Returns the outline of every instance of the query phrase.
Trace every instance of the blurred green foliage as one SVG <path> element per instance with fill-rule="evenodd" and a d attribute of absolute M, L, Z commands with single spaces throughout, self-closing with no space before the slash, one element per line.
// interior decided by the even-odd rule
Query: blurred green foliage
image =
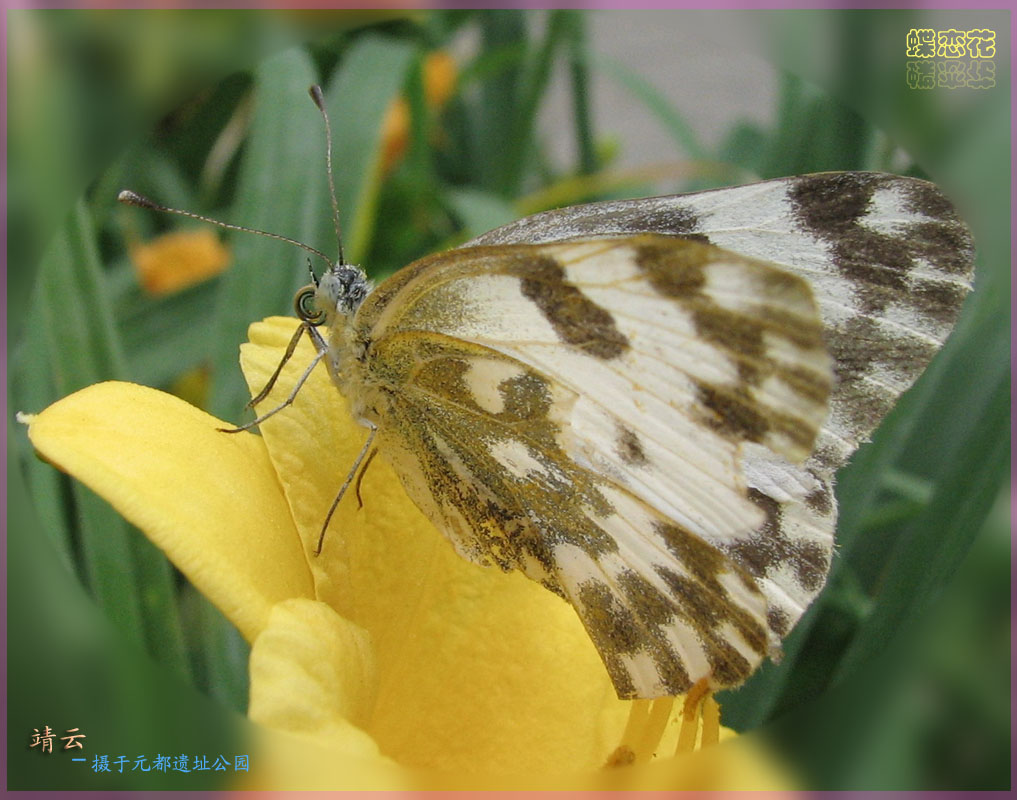
<path fill-rule="evenodd" d="M 225 274 L 171 295 L 150 297 L 138 285 L 124 242 L 188 224 L 113 203 L 124 185 L 172 206 L 287 235 L 331 253 L 335 246 L 325 175 L 321 119 L 305 94 L 310 83 L 322 83 L 333 125 L 337 191 L 347 258 L 378 276 L 531 211 L 585 200 L 705 188 L 738 176 L 748 180 L 830 169 L 885 169 L 933 177 L 955 197 L 974 230 L 979 249 L 977 289 L 944 353 L 840 477 L 839 552 L 829 586 L 787 642 L 782 664 L 769 664 L 742 688 L 721 698 L 726 725 L 768 732 L 817 788 L 1004 788 L 1009 781 L 1009 505 L 1009 169 L 1009 52 L 1000 47 L 996 89 L 959 99 L 907 89 L 903 74 L 904 32 L 921 24 L 913 12 L 792 13 L 760 15 L 784 72 L 773 126 L 738 124 L 716 145 L 698 142 L 688 109 L 674 108 L 654 86 L 656 75 L 638 75 L 598 55 L 583 12 L 15 12 L 11 13 L 8 299 L 8 559 L 8 759 L 10 788 L 197 788 L 198 782 L 124 775 L 104 780 L 39 760 L 27 748 L 28 733 L 41 724 L 81 725 L 108 750 L 206 752 L 243 747 L 241 718 L 210 705 L 198 689 L 237 713 L 245 710 L 247 645 L 148 541 L 90 492 L 34 458 L 12 411 L 37 410 L 84 385 L 116 377 L 165 388 L 196 367 L 207 371 L 209 411 L 235 422 L 247 398 L 236 360 L 249 322 L 289 311 L 293 290 L 306 281 L 305 253 L 262 237 L 230 235 L 234 264 Z M 697 179 L 668 183 L 609 175 L 611 151 L 592 125 L 590 86 L 595 75 L 619 82 L 675 140 L 674 160 L 693 165 Z M 574 164 L 550 164 L 537 122 L 554 65 L 564 64 L 573 116 Z M 424 59 L 465 36 L 477 46 L 459 65 L 453 97 L 440 108 L 427 100 Z M 409 107 L 405 153 L 387 164 L 382 121 L 400 93 Z M 807 44 L 822 28 L 837 46 L 812 60 Z"/>

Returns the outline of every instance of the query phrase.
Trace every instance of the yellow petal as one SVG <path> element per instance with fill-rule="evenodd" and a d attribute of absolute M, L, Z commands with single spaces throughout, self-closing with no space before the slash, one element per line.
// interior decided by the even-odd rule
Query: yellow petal
<path fill-rule="evenodd" d="M 326 738 L 304 736 L 273 728 L 257 726 L 251 757 L 251 775 L 240 789 L 278 792 L 341 790 L 406 790 L 420 786 L 411 773 L 382 756 L 368 757 L 352 755 L 345 751 L 348 739 L 339 737 L 339 748 Z"/>
<path fill-rule="evenodd" d="M 273 607 L 267 628 L 254 641 L 250 662 L 251 692 L 249 717 L 264 727 L 254 761 L 253 788 L 322 789 L 468 788 L 563 789 L 781 789 L 793 785 L 788 775 L 757 740 L 741 740 L 657 765 L 578 771 L 568 761 L 553 765 L 554 769 L 538 775 L 515 769 L 490 770 L 491 763 L 476 763 L 469 769 L 412 771 L 384 756 L 373 738 L 363 729 L 378 688 L 370 634 L 336 614 L 326 604 L 296 598 Z M 548 722 L 545 716 L 531 719 L 535 731 Z M 661 753 L 674 753 L 674 741 L 658 746 Z M 417 728 L 418 720 L 407 718 L 402 721 L 411 732 Z M 487 725 L 497 729 L 500 720 L 491 717 Z M 462 717 L 464 708 L 453 709 Z"/>
<path fill-rule="evenodd" d="M 250 434 L 226 434 L 215 430 L 224 423 L 170 395 L 130 383 L 110 382 L 90 386 L 50 406 L 31 420 L 28 434 L 37 451 L 46 459 L 83 482 L 147 534 L 212 602 L 251 640 L 266 625 L 270 608 L 284 598 L 311 596 L 312 584 L 288 510 L 261 438 Z"/>
<path fill-rule="evenodd" d="M 367 632 L 339 616 L 325 604 L 307 599 L 292 599 L 273 607 L 267 628 L 255 639 L 250 658 L 251 690 L 248 716 L 262 726 L 251 788 L 296 790 L 406 788 L 409 775 L 381 753 L 376 742 L 360 727 L 370 715 L 377 687 L 372 645 Z"/>
<path fill-rule="evenodd" d="M 324 603 L 298 598 L 277 604 L 270 614 L 268 626 L 253 643 L 250 664 L 251 688 L 249 715 L 251 719 L 269 727 L 329 743 L 337 751 L 358 757 L 381 758 L 377 745 L 360 727 L 369 717 L 374 703 L 377 677 L 370 638 L 367 632 L 341 617 Z"/>

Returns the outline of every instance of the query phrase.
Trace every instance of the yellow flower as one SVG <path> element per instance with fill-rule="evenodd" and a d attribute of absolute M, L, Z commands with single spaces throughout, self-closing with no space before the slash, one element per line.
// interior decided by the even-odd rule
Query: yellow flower
<path fill-rule="evenodd" d="M 383 457 L 372 461 L 361 486 L 362 508 L 350 490 L 332 521 L 320 557 L 312 555 L 323 517 L 364 438 L 325 373 L 318 369 L 289 408 L 261 424 L 261 434 L 218 432 L 223 423 L 170 395 L 132 384 L 111 382 L 91 386 L 28 418 L 32 443 L 43 457 L 88 484 L 149 536 L 251 642 L 249 715 L 263 736 L 251 759 L 250 788 L 787 788 L 789 779 L 743 738 L 675 758 L 681 731 L 681 701 L 619 701 L 587 635 L 569 605 L 522 576 L 479 567 L 462 560 L 410 502 Z M 256 390 L 265 384 L 290 337 L 295 320 L 272 318 L 253 325 L 240 359 L 248 382 Z M 279 401 L 312 355 L 303 342 L 264 407 Z"/>
<path fill-rule="evenodd" d="M 129 250 L 129 255 L 144 288 L 152 294 L 164 294 L 179 290 L 222 272 L 230 263 L 230 251 L 219 240 L 215 233 L 206 229 L 177 232 L 165 234 L 145 243 L 133 244 Z"/>

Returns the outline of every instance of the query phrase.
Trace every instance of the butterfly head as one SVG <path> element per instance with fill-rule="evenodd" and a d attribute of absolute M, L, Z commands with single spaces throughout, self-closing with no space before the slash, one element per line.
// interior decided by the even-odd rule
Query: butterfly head
<path fill-rule="evenodd" d="M 355 312 L 369 292 L 372 286 L 363 270 L 358 267 L 346 264 L 334 264 L 319 278 L 312 276 L 313 283 L 299 290 L 294 301 L 296 313 L 299 318 L 314 325 L 325 324 L 331 326 L 337 317 L 346 318 Z"/>

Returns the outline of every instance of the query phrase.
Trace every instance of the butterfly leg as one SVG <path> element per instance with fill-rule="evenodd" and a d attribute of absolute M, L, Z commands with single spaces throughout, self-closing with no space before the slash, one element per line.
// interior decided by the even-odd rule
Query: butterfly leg
<path fill-rule="evenodd" d="M 371 451 L 357 477 L 355 488 L 355 493 L 358 503 L 358 509 L 363 507 L 363 503 L 360 491 L 362 481 L 370 464 L 377 452 L 377 447 Z"/>
<path fill-rule="evenodd" d="M 375 453 L 371 447 L 378 430 L 377 426 L 369 422 L 369 434 L 351 469 L 335 497 L 327 514 L 320 532 L 315 551 L 315 556 L 320 555 L 323 545 L 325 534 L 332 517 L 348 488 L 356 476 L 369 451 L 371 451 L 368 463 Z M 357 492 L 359 498 L 359 479 L 357 485 Z"/>
<path fill-rule="evenodd" d="M 311 325 L 304 323 L 297 329 L 288 346 L 280 363 L 264 388 L 248 405 L 253 405 L 264 399 L 276 382 L 284 366 L 292 355 L 299 340 L 301 333 L 305 332 L 311 338 L 317 353 L 294 386 L 288 397 L 279 405 L 247 424 L 233 428 L 219 428 L 218 430 L 227 433 L 236 433 L 251 429 L 285 408 L 292 404 L 297 394 L 310 375 L 314 368 L 327 353 L 327 344 L 318 332 Z"/>
<path fill-rule="evenodd" d="M 302 323 L 294 332 L 278 365 L 262 390 L 247 403 L 246 406 L 252 408 L 264 400 L 273 388 L 283 369 L 286 364 L 292 356 L 299 341 L 301 336 L 309 327 L 307 323 Z"/>

